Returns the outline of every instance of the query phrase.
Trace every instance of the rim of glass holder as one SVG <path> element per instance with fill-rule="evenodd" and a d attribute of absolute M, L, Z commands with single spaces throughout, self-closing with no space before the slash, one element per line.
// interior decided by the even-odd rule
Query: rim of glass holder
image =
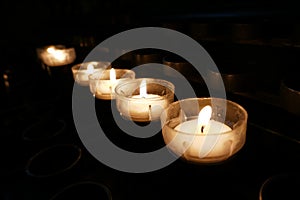
<path fill-rule="evenodd" d="M 31 141 L 29 142 L 37 141 L 41 141 L 48 140 L 57 136 L 64 132 L 66 129 L 67 125 L 65 121 L 66 120 L 60 119 L 54 119 L 50 121 L 55 121 L 60 124 L 60 125 L 57 131 L 53 131 L 53 134 L 50 135 L 46 137 L 34 138 L 30 137 L 30 133 L 28 136 L 28 132 L 29 133 L 33 130 L 40 125 L 42 125 L 47 122 L 49 122 L 45 120 L 47 119 L 42 119 L 30 125 L 26 128 L 24 130 L 22 133 L 22 138 L 26 141 Z"/>
<path fill-rule="evenodd" d="M 224 101 L 227 103 L 230 103 L 234 105 L 240 110 L 241 110 L 244 116 L 245 116 L 243 120 L 242 121 L 241 119 L 242 123 L 238 123 L 237 126 L 233 126 L 235 127 L 235 129 L 241 128 L 243 125 L 243 124 L 247 123 L 248 115 L 247 111 L 240 105 L 237 103 L 230 100 L 214 97 L 199 97 L 201 98 L 196 97 L 194 98 L 186 98 L 188 99 L 179 100 L 170 104 L 169 105 L 163 112 L 161 116 L 161 117 L 166 116 L 166 114 L 170 108 L 171 109 L 175 104 L 180 104 L 180 102 L 187 101 L 193 101 L 198 100 L 196 101 L 203 100 L 207 100 L 214 99 Z M 195 133 L 188 133 L 178 130 L 175 131 L 178 132 L 178 133 L 190 136 L 201 137 L 206 137 L 218 135 L 223 135 L 230 134 L 233 130 L 226 131 L 221 133 L 211 133 L 207 135 L 202 135 Z M 171 130 L 175 130 L 166 123 L 167 121 L 161 126 L 164 126 L 169 129 Z M 192 119 L 197 118 L 197 116 L 194 116 L 189 119 Z M 187 121 L 189 121 L 188 119 Z"/>
<path fill-rule="evenodd" d="M 100 80 L 105 80 L 110 81 L 110 74 L 108 74 L 104 72 L 108 72 L 112 69 L 110 68 L 108 69 L 104 69 L 103 71 L 99 71 L 95 72 L 94 73 L 89 75 L 89 80 L 95 81 Z M 134 78 L 135 76 L 136 75 L 134 71 L 129 69 L 113 68 L 115 70 L 116 74 L 116 79 L 128 78 L 126 76 L 128 75 L 132 75 Z M 125 73 L 118 74 L 118 72 L 122 72 L 122 71 Z M 105 77 L 104 79 L 102 78 Z M 124 76 L 125 75 L 125 78 Z"/>
<path fill-rule="evenodd" d="M 71 69 L 72 69 L 73 73 L 74 72 L 82 70 L 86 70 L 88 65 L 93 64 L 94 70 L 102 70 L 100 69 L 106 70 L 104 69 L 108 67 L 106 66 L 110 66 L 111 64 L 110 62 L 94 61 L 86 61 L 88 62 L 84 62 L 73 65 Z"/>
<path fill-rule="evenodd" d="M 107 196 L 107 199 L 112 200 L 112 193 L 108 186 L 102 183 L 89 180 L 84 180 L 86 181 L 82 181 L 76 182 L 66 186 L 59 191 L 50 198 L 50 200 L 54 200 L 58 198 L 66 192 L 68 192 L 68 190 L 70 190 L 74 187 L 75 187 L 83 185 L 94 185 L 103 189 Z"/>
<path fill-rule="evenodd" d="M 137 78 L 139 79 L 135 79 L 129 80 L 123 83 L 118 84 L 115 89 L 115 95 L 120 99 L 125 100 L 132 101 L 132 94 L 129 95 L 129 96 L 123 93 L 122 92 L 122 87 L 123 87 L 130 84 L 137 84 L 137 88 L 134 89 L 137 90 L 140 86 L 142 81 L 145 80 L 147 85 L 150 84 L 155 84 L 166 87 L 167 88 L 172 92 L 167 92 L 164 94 L 159 96 L 163 97 L 167 97 L 165 98 L 169 99 L 169 97 L 174 95 L 175 88 L 174 84 L 168 81 L 162 79 L 148 78 Z M 159 98 L 148 99 L 150 100 L 153 101 L 161 101 L 161 99 Z M 138 102 L 138 99 L 134 99 L 137 100 Z"/>
<path fill-rule="evenodd" d="M 78 146 L 74 144 L 54 144 L 54 145 L 47 147 L 41 150 L 37 153 L 32 156 L 28 161 L 25 167 L 25 172 L 30 176 L 38 178 L 45 178 L 52 177 L 65 172 L 71 169 L 78 163 L 82 156 L 82 149 Z M 32 162 L 40 156 L 47 152 L 48 151 L 52 151 L 50 150 L 54 149 L 60 147 L 66 147 L 70 148 L 70 147 L 77 151 L 78 155 L 76 157 L 69 165 L 51 173 L 41 174 L 32 173 L 30 169 Z"/>

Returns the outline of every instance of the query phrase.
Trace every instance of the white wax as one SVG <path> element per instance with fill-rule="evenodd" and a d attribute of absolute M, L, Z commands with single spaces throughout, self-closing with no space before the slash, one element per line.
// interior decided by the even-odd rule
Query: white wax
<path fill-rule="evenodd" d="M 147 94 L 146 98 L 139 95 L 134 95 L 127 101 L 121 101 L 119 105 L 119 110 L 121 111 L 122 115 L 124 115 L 131 118 L 135 121 L 146 121 L 157 120 L 160 116 L 163 110 L 168 106 L 168 102 L 164 97 L 154 94 Z"/>
<path fill-rule="evenodd" d="M 145 100 L 158 99 L 163 99 L 161 96 L 153 94 L 146 94 L 146 97 L 142 97 L 139 95 L 134 95 L 130 98 L 144 100 L 147 99 Z"/>
<path fill-rule="evenodd" d="M 230 127 L 225 124 L 214 120 L 210 120 L 207 125 L 206 125 L 204 130 L 206 131 L 205 134 L 216 134 L 225 132 L 233 130 Z M 195 134 L 197 132 L 198 126 L 198 119 L 193 119 L 195 120 L 190 120 L 182 123 L 175 127 L 175 130 L 182 132 L 187 133 Z M 201 134 L 202 133 L 198 133 L 196 134 Z"/>
<path fill-rule="evenodd" d="M 207 156 L 211 156 L 215 157 L 222 156 L 231 152 L 231 146 L 233 138 L 232 134 L 220 134 L 225 132 L 232 131 L 232 129 L 226 125 L 220 122 L 214 120 L 210 120 L 204 129 L 204 133 L 197 132 L 198 128 L 198 119 L 194 119 L 181 123 L 175 127 L 175 131 L 180 131 L 186 134 L 179 133 L 176 139 L 174 148 L 181 152 L 186 149 L 188 154 L 195 157 L 204 158 Z"/>
<path fill-rule="evenodd" d="M 115 99 L 115 88 L 117 85 L 122 83 L 130 79 L 131 78 L 121 78 L 113 81 L 109 80 L 97 80 L 95 90 L 95 96 L 100 99 Z"/>
<path fill-rule="evenodd" d="M 116 81 L 106 80 L 98 80 L 96 84 L 96 94 L 95 94 L 97 98 L 104 99 L 113 99 L 114 97 L 114 88 L 118 85 L 121 80 L 119 79 L 114 80 Z"/>

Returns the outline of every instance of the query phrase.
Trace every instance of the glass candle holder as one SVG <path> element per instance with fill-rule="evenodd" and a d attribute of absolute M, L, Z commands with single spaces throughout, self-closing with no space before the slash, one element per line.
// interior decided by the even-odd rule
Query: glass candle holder
<path fill-rule="evenodd" d="M 178 77 L 174 71 L 169 69 L 171 68 L 177 71 L 180 73 L 189 80 L 196 82 L 200 85 L 205 85 L 203 78 L 201 76 L 198 71 L 194 68 L 192 64 L 191 64 L 187 61 L 181 57 L 177 55 L 171 55 L 173 54 L 163 57 L 163 64 L 169 66 L 170 68 L 164 68 L 164 72 L 167 76 L 174 77 L 178 78 Z"/>
<path fill-rule="evenodd" d="M 91 93 L 98 99 L 107 100 L 115 99 L 115 88 L 117 85 L 122 83 L 128 80 L 135 79 L 135 72 L 131 70 L 127 69 L 116 69 L 112 68 L 110 69 L 106 69 L 106 70 L 94 73 L 89 76 L 89 84 Z"/>
<path fill-rule="evenodd" d="M 43 178 L 52 177 L 63 173 L 71 169 L 78 163 L 82 156 L 82 152 L 81 148 L 75 145 L 71 144 L 56 144 L 45 148 L 41 150 L 29 159 L 26 166 L 26 173 L 33 177 L 39 178 Z"/>
<path fill-rule="evenodd" d="M 300 103 L 299 105 L 300 99 L 300 85 L 298 75 L 297 73 L 293 73 L 296 75 L 289 75 L 283 78 L 280 83 L 280 87 L 279 91 L 280 97 L 280 104 L 284 110 L 285 110 L 288 112 L 297 116 L 300 116 Z"/>
<path fill-rule="evenodd" d="M 300 180 L 300 176 L 299 172 L 288 172 L 284 173 L 275 174 L 267 178 L 262 184 L 259 191 L 259 200 L 272 200 L 291 199 L 299 199 L 300 197 L 299 188 Z"/>
<path fill-rule="evenodd" d="M 174 98 L 174 92 L 175 88 L 173 84 L 165 80 L 148 78 L 141 78 L 139 79 L 131 80 L 124 83 L 118 85 L 115 89 L 116 98 L 116 102 L 117 108 L 120 113 L 120 115 L 126 119 L 132 120 L 138 122 L 146 122 L 158 120 L 163 110 L 167 108 L 169 104 L 173 102 Z"/>
<path fill-rule="evenodd" d="M 233 23 L 231 26 L 231 34 L 232 40 L 237 42 L 248 41 L 252 41 L 259 38 L 260 37 L 260 33 L 259 30 L 260 30 L 258 26 L 254 24 L 247 24 Z"/>
<path fill-rule="evenodd" d="M 66 130 L 66 123 L 64 120 L 58 119 L 42 119 L 28 126 L 22 133 L 22 137 L 25 141 L 32 142 L 39 142 L 52 139 L 52 138 L 61 134 Z"/>
<path fill-rule="evenodd" d="M 182 158 L 183 160 L 194 163 L 218 163 L 226 160 L 238 152 L 244 145 L 246 138 L 246 131 L 248 114 L 244 108 L 236 103 L 225 99 L 215 98 L 191 98 L 178 101 L 173 103 L 162 113 L 161 118 L 162 131 L 164 142 L 171 151 Z M 211 108 L 211 114 L 208 116 L 204 116 L 203 111 L 209 107 Z"/>
<path fill-rule="evenodd" d="M 85 199 L 87 194 L 89 195 L 89 199 L 94 200 L 98 199 L 107 200 L 112 200 L 112 193 L 108 186 L 102 183 L 91 181 L 83 181 L 79 182 L 73 183 L 67 186 L 53 196 L 50 200 L 54 200 L 73 199 Z"/>
<path fill-rule="evenodd" d="M 40 60 L 45 64 L 50 67 L 54 67 L 67 65 L 72 63 L 75 61 L 76 57 L 76 53 L 74 48 L 67 48 L 63 45 L 49 45 L 51 46 L 47 46 L 40 48 L 37 49 L 37 53 Z"/>
<path fill-rule="evenodd" d="M 193 66 L 189 63 L 180 57 L 179 56 L 169 55 L 171 56 L 167 56 L 163 57 L 163 64 L 164 64 L 176 70 L 182 74 L 183 75 L 187 75 L 191 70 Z M 174 72 L 168 68 L 165 68 L 165 71 L 166 75 L 171 76 L 177 76 L 171 72 Z"/>
<path fill-rule="evenodd" d="M 105 70 L 110 64 L 109 62 L 100 62 L 93 61 L 89 62 L 86 62 L 74 65 L 71 69 L 72 71 L 74 80 L 80 85 L 85 86 L 89 86 L 89 75 L 91 75 L 91 74 Z"/>
<path fill-rule="evenodd" d="M 135 50 L 133 57 L 134 60 L 136 65 L 140 65 L 150 63 L 161 63 L 162 61 L 162 56 L 163 54 L 161 50 L 155 49 L 141 49 L 136 51 Z"/>
<path fill-rule="evenodd" d="M 223 72 L 218 72 L 210 70 L 208 70 L 207 77 L 208 75 L 208 80 L 211 86 L 218 90 L 217 86 L 221 84 L 220 83 L 219 81 L 223 81 L 226 92 L 242 92 L 254 90 L 257 88 L 259 80 L 259 76 L 255 73 L 250 70 L 248 71 L 243 71 L 235 67 L 227 66 L 223 66 L 222 71 Z M 221 77 L 223 79 L 218 79 Z"/>

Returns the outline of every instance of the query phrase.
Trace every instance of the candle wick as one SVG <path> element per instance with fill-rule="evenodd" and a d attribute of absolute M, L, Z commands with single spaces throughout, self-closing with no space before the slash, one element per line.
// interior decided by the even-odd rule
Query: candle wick
<path fill-rule="evenodd" d="M 151 113 L 151 105 L 149 105 L 149 109 L 148 116 L 150 122 L 152 120 Z"/>
<path fill-rule="evenodd" d="M 113 90 L 112 92 L 112 86 L 109 86 L 110 94 L 111 98 L 113 98 L 113 93 L 112 95 Z"/>
<path fill-rule="evenodd" d="M 205 132 L 204 131 L 205 126 L 201 126 L 201 133 Z"/>

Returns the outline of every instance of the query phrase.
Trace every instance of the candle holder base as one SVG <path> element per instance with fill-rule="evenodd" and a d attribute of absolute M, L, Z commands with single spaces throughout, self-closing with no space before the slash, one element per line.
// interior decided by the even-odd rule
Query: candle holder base
<path fill-rule="evenodd" d="M 112 195 L 110 189 L 105 185 L 101 183 L 89 181 L 84 181 L 75 183 L 72 184 L 67 186 L 53 196 L 50 200 L 71 199 L 82 199 L 86 198 L 87 193 L 88 194 L 90 199 L 97 199 L 110 200 L 112 199 Z"/>
<path fill-rule="evenodd" d="M 237 156 L 237 154 L 235 154 L 230 157 L 220 160 L 216 161 L 212 160 L 208 160 L 206 163 L 205 161 L 199 162 L 192 160 L 187 159 L 183 157 L 180 157 L 180 161 L 184 163 L 185 163 L 197 166 L 210 166 L 225 165 L 233 161 Z"/>
<path fill-rule="evenodd" d="M 147 126 L 151 123 L 151 121 L 147 121 L 143 122 L 133 121 L 135 124 L 142 127 Z"/>

